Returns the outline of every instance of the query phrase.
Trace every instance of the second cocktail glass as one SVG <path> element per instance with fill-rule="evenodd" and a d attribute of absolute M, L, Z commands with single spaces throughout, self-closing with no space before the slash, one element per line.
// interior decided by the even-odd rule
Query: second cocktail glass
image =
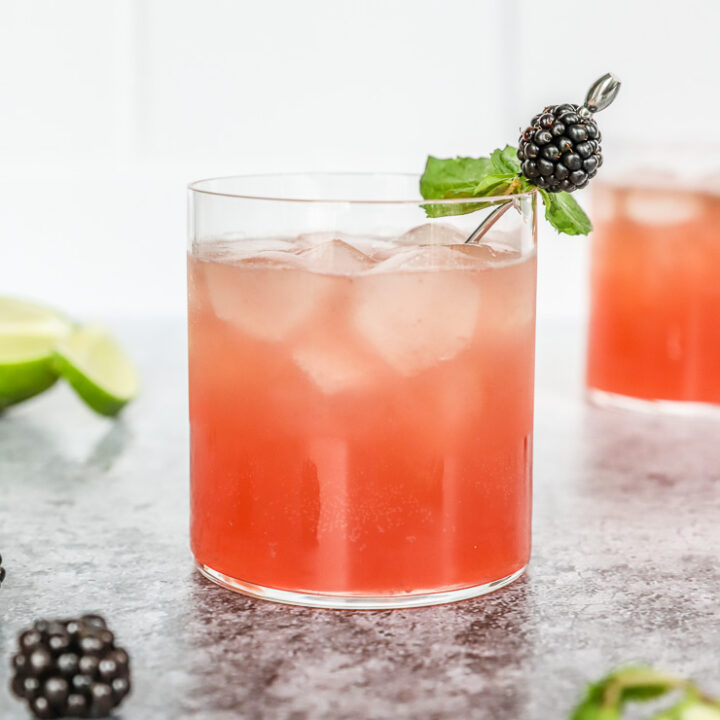
<path fill-rule="evenodd" d="M 477 244 L 463 242 L 497 201 L 483 197 L 481 212 L 453 216 L 461 201 L 434 201 L 449 216 L 428 221 L 415 176 L 372 175 L 291 175 L 226 178 L 197 182 L 190 187 L 189 276 L 189 364 L 191 439 L 191 544 L 199 569 L 216 583 L 274 601 L 334 608 L 384 608 L 435 604 L 482 594 L 517 579 L 529 560 L 530 538 L 536 255 L 535 195 L 516 195 L 513 208 Z"/>
<path fill-rule="evenodd" d="M 587 380 L 592 398 L 599 403 L 641 409 L 697 412 L 703 406 L 720 405 L 720 193 L 709 190 L 699 174 L 694 185 L 667 174 L 647 174 L 639 181 L 598 184 L 593 190 L 596 228 L 592 238 L 591 275 L 591 311 L 589 333 Z"/>

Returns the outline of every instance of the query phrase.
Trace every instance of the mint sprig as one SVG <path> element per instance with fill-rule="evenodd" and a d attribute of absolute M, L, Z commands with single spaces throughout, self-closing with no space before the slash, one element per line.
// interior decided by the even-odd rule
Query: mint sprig
<path fill-rule="evenodd" d="M 494 150 L 489 157 L 472 158 L 462 157 L 443 159 L 429 156 L 420 183 L 420 191 L 425 200 L 494 197 L 530 192 L 536 189 L 525 177 L 519 175 L 520 165 L 515 148 L 508 145 L 503 148 Z M 558 232 L 570 235 L 588 234 L 592 228 L 590 220 L 571 195 L 565 192 L 551 193 L 539 190 L 545 206 L 545 217 Z M 429 218 L 465 214 L 484 208 L 491 204 L 487 202 L 470 202 L 453 204 L 427 204 L 423 206 Z"/>
<path fill-rule="evenodd" d="M 623 710 L 629 702 L 639 702 L 657 698 L 674 691 L 682 692 L 681 698 L 670 707 L 655 714 L 647 720 L 720 720 L 720 702 L 704 696 L 690 681 L 656 670 L 650 667 L 638 666 L 624 668 L 615 671 L 598 682 L 589 685 L 584 698 L 571 715 L 570 720 L 621 720 Z"/>

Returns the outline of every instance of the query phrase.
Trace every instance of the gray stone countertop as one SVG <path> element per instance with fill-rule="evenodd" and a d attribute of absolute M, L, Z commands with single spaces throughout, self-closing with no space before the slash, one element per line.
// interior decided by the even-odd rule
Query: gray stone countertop
<path fill-rule="evenodd" d="M 482 598 L 433 608 L 375 612 L 326 611 L 274 605 L 242 597 L 212 585 L 194 570 L 187 540 L 188 493 L 185 340 L 181 322 L 140 323 L 115 327 L 142 370 L 143 392 L 118 423 L 95 417 L 63 386 L 0 416 L 0 548 L 8 574 L 0 593 L 0 719 L 28 718 L 23 706 L 10 697 L 8 660 L 18 631 L 36 617 L 102 611 L 133 659 L 134 692 L 115 717 L 125 720 L 280 718 L 289 720 L 362 718 L 563 720 L 586 683 L 618 664 L 644 660 L 691 675 L 710 690 L 720 691 L 720 420 L 658 417 L 592 408 L 583 403 L 580 332 L 575 328 L 540 327 L 538 334 L 533 557 L 527 575 L 508 588 Z"/>

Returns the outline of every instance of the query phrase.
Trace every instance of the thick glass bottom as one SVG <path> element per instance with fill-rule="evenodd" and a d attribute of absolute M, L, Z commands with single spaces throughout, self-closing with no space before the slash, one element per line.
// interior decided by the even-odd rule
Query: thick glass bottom
<path fill-rule="evenodd" d="M 623 395 L 592 388 L 587 388 L 587 397 L 589 402 L 598 407 L 636 412 L 654 415 L 670 415 L 691 417 L 704 416 L 711 416 L 720 417 L 720 404 L 683 401 L 659 400 L 652 400 Z"/>
<path fill-rule="evenodd" d="M 520 577 L 525 570 L 525 566 L 508 576 L 485 584 L 439 592 L 428 592 L 374 596 L 330 594 L 315 594 L 264 587 L 230 577 L 201 564 L 197 564 L 199 571 L 208 579 L 225 588 L 259 599 L 285 604 L 330 609 L 353 610 L 379 610 L 418 607 L 449 603 L 472 598 L 492 592 L 508 585 Z"/>

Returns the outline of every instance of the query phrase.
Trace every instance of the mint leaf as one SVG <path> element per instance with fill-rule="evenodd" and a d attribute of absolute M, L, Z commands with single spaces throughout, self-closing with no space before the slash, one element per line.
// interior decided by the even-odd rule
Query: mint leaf
<path fill-rule="evenodd" d="M 462 157 L 447 159 L 442 159 L 431 156 L 427 159 L 426 167 L 420 182 L 420 192 L 425 199 L 442 199 L 475 198 L 516 194 L 529 191 L 533 189 L 524 178 L 518 177 L 519 165 L 514 148 L 508 147 L 496 150 L 490 157 L 472 158 Z M 487 207 L 492 203 L 484 202 L 439 205 L 429 204 L 423 206 L 428 217 L 438 217 L 465 214 Z"/>
<path fill-rule="evenodd" d="M 427 217 L 432 218 L 445 217 L 472 213 L 487 207 L 492 203 L 484 202 L 469 202 L 467 203 L 441 204 L 424 204 L 422 206 L 426 213 Z"/>
<path fill-rule="evenodd" d="M 424 199 L 444 199 L 456 197 L 470 197 L 474 195 L 473 190 L 480 180 L 492 170 L 490 159 L 485 157 L 476 158 L 462 157 L 451 159 L 440 159 L 429 155 L 420 183 L 420 191 Z"/>
<path fill-rule="evenodd" d="M 518 178 L 513 174 L 488 174 L 476 184 L 473 190 L 473 196 L 479 196 L 502 195 L 507 194 L 510 190 L 512 182 Z"/>
<path fill-rule="evenodd" d="M 488 174 L 472 188 L 471 197 L 484 197 L 509 195 L 527 191 L 523 183 L 524 179 L 512 174 Z M 487 202 L 467 203 L 422 205 L 429 217 L 438 217 L 471 213 L 499 202 L 495 201 L 494 203 Z"/>
<path fill-rule="evenodd" d="M 568 192 L 550 193 L 545 190 L 539 189 L 545 205 L 545 217 L 557 231 L 569 235 L 587 235 L 592 229 L 591 221 L 579 205 Z"/>
<path fill-rule="evenodd" d="M 495 172 L 498 173 L 510 173 L 516 175 L 520 174 L 521 164 L 517 157 L 517 152 L 515 148 L 507 144 L 503 149 L 496 149 L 491 153 L 490 160 Z"/>

